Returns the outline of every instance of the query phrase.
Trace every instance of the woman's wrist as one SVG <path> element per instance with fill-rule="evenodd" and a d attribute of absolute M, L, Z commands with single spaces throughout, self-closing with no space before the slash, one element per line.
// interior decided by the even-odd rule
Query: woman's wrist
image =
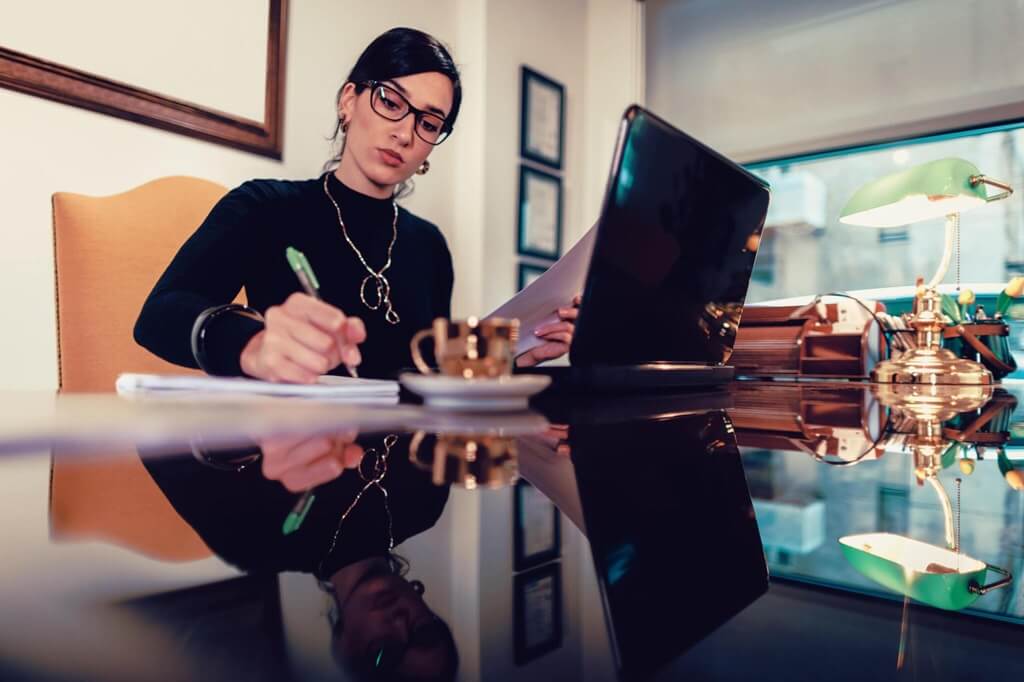
<path fill-rule="evenodd" d="M 246 344 L 242 351 L 239 360 L 240 367 L 243 373 L 251 377 L 258 378 L 260 374 L 258 362 L 260 352 L 265 336 L 265 330 L 261 330 L 254 335 Z"/>
<path fill-rule="evenodd" d="M 191 346 L 194 358 L 198 367 L 209 375 L 237 375 L 243 372 L 240 366 L 241 354 L 239 348 L 245 348 L 255 335 L 262 330 L 264 322 L 259 312 L 247 306 L 235 303 L 207 308 L 196 318 L 191 335 Z"/>

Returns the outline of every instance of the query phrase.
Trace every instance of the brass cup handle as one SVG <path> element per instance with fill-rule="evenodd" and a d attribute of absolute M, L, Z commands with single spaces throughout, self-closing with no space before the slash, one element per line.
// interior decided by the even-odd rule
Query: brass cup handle
<path fill-rule="evenodd" d="M 433 334 L 433 329 L 425 329 L 416 333 L 410 342 L 413 360 L 415 365 L 420 372 L 424 374 L 432 374 L 436 372 L 425 362 L 421 353 L 420 347 L 423 339 Z"/>
<path fill-rule="evenodd" d="M 411 461 L 415 463 L 418 459 L 419 449 L 426 434 L 424 431 L 417 431 L 413 436 L 410 442 L 409 449 L 409 456 Z"/>
<path fill-rule="evenodd" d="M 991 591 L 1005 586 L 1011 583 L 1013 578 L 1012 574 L 1008 571 L 999 567 L 990 564 L 986 564 L 988 569 L 1004 577 L 991 584 L 981 586 L 972 580 L 968 587 L 968 591 L 975 594 L 983 595 Z"/>

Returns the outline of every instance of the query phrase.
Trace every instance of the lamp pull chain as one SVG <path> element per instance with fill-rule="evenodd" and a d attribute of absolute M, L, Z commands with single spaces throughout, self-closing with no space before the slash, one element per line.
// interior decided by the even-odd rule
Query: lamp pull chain
<path fill-rule="evenodd" d="M 960 246 L 960 228 L 959 213 L 955 213 L 954 216 L 956 243 L 956 289 L 959 295 L 961 288 L 961 274 L 960 257 L 961 253 Z"/>
<path fill-rule="evenodd" d="M 955 479 L 956 487 L 956 495 L 957 499 L 956 506 L 955 544 L 954 550 L 957 556 L 957 569 L 959 572 L 960 550 L 960 526 L 961 504 L 961 487 L 962 479 L 958 477 Z"/>

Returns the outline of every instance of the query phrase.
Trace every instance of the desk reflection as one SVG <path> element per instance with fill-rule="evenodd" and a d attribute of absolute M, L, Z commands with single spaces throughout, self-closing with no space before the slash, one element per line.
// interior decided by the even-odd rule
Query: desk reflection
<path fill-rule="evenodd" d="M 243 414 L 242 407 L 185 415 L 145 408 L 148 424 L 163 424 L 159 440 L 138 425 L 134 464 L 166 508 L 133 506 L 130 519 L 118 496 L 137 479 L 107 479 L 76 497 L 76 507 L 111 507 L 79 524 L 66 496 L 73 475 L 54 478 L 44 539 L 20 539 L 17 577 L 0 583 L 5 610 L 0 671 L 38 679 L 56 653 L 91 679 L 161 677 L 161 671 L 183 680 L 202 670 L 208 679 L 389 679 L 532 680 L 697 679 L 820 679 L 841 664 L 881 679 L 892 677 L 904 621 L 903 673 L 953 679 L 1019 670 L 998 642 L 1017 633 L 1024 614 L 1020 580 L 975 595 L 966 579 L 956 599 L 943 603 L 887 583 L 883 572 L 851 563 L 839 540 L 880 532 L 960 552 L 921 567 L 939 579 L 966 556 L 1019 575 L 1024 561 L 1024 495 L 1016 488 L 1024 430 L 1013 385 L 949 413 L 924 400 L 927 414 L 861 385 L 737 383 L 719 390 L 628 396 L 556 396 L 537 402 L 537 412 L 500 415 L 443 414 L 405 405 L 382 413 L 314 410 L 307 417 L 288 404 L 279 414 L 264 404 L 238 427 L 211 417 Z M 531 502 L 557 506 L 561 520 L 555 549 L 520 567 L 514 547 L 518 480 L 529 481 Z M 74 471 L 129 471 L 71 453 Z M 166 514 L 173 514 L 191 535 L 161 535 Z M 49 648 L 23 646 L 27 632 L 51 633 Z M 0 499 L 8 518 L 19 518 L 18 497 Z M 102 530 L 100 522 L 130 523 L 133 532 Z M 18 472 L 14 462 L 0 460 L 0 481 Z M 89 626 L 88 647 L 67 633 Z M 989 588 L 1000 577 L 990 569 L 978 584 Z M 927 634 L 929 646 L 916 645 L 911 633 Z M 851 632 L 842 651 L 829 646 Z M 980 646 L 986 657 L 966 655 Z M 110 444 L 123 447 L 124 432 Z"/>

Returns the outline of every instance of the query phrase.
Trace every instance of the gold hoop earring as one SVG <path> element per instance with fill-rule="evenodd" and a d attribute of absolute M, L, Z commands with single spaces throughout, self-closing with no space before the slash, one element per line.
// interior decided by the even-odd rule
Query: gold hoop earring
<path fill-rule="evenodd" d="M 419 175 L 425 175 L 430 169 L 430 164 L 428 160 L 424 160 L 420 167 L 415 171 Z"/>
<path fill-rule="evenodd" d="M 347 133 L 349 127 L 349 123 L 344 116 L 339 118 L 340 129 L 343 135 Z"/>

